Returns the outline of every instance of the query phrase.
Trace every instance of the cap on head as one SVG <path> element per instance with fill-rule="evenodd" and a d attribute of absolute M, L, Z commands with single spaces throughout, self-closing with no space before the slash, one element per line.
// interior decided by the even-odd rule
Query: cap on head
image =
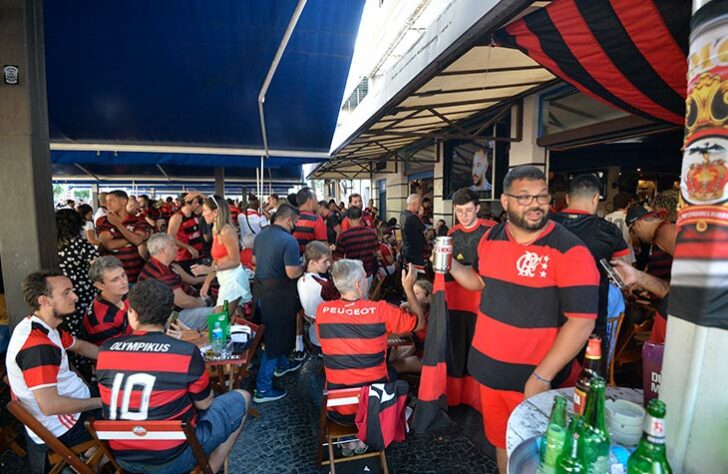
<path fill-rule="evenodd" d="M 640 205 L 638 205 L 630 208 L 627 213 L 626 220 L 626 224 L 630 227 L 636 222 L 651 213 L 647 209 Z"/>

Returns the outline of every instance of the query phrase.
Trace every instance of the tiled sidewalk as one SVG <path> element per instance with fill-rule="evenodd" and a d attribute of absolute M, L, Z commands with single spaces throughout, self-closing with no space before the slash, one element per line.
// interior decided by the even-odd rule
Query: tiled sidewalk
<path fill-rule="evenodd" d="M 246 473 L 279 474 L 290 473 L 313 474 L 318 472 L 327 473 L 328 469 L 317 470 L 316 462 L 319 407 L 312 397 L 321 390 L 316 386 L 321 364 L 320 359 L 311 357 L 300 372 L 286 376 L 280 381 L 290 394 L 282 400 L 255 406 L 259 412 L 259 418 L 248 418 L 244 431 L 232 451 L 229 464 L 231 473 Z M 493 460 L 480 452 L 469 439 L 453 430 L 447 433 L 437 434 L 409 435 L 406 442 L 392 445 L 387 450 L 390 472 L 398 474 L 411 474 L 486 473 L 497 472 Z M 28 465 L 9 451 L 0 454 L 0 473 L 28 473 Z M 337 464 L 337 473 L 368 472 L 351 466 Z M 2 420 L 12 417 L 3 409 Z"/>

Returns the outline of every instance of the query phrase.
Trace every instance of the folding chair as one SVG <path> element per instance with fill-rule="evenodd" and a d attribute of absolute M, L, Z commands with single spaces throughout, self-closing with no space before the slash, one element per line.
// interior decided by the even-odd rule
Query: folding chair
<path fill-rule="evenodd" d="M 33 431 L 48 447 L 52 451 L 48 453 L 48 459 L 51 466 L 50 474 L 60 473 L 66 465 L 70 465 L 74 469 L 81 474 L 94 474 L 94 468 L 102 458 L 104 453 L 103 449 L 97 449 L 88 460 L 84 461 L 79 456 L 94 447 L 100 447 L 99 443 L 95 440 L 90 440 L 75 446 L 69 447 L 64 444 L 55 436 L 39 421 L 17 400 L 13 400 L 8 403 L 7 408 L 18 420 Z"/>
<path fill-rule="evenodd" d="M 614 378 L 614 370 L 617 341 L 624 317 L 624 312 L 621 312 L 618 316 L 609 318 L 607 320 L 607 358 L 608 378 L 609 385 L 613 387 L 616 386 Z"/>
<path fill-rule="evenodd" d="M 115 421 L 91 420 L 86 422 L 86 428 L 96 442 L 100 444 L 105 454 L 117 469 L 117 473 L 125 472 L 116 462 L 109 445 L 109 441 L 136 440 L 144 441 L 163 440 L 184 440 L 190 444 L 197 463 L 197 469 L 204 474 L 214 474 L 210 468 L 208 455 L 204 451 L 196 436 L 195 428 L 191 425 L 182 421 Z"/>
<path fill-rule="evenodd" d="M 346 389 L 326 390 L 323 393 L 320 418 L 320 432 L 318 456 L 318 465 L 324 465 L 329 464 L 331 474 L 336 474 L 335 464 L 360 459 L 379 456 L 384 474 L 389 474 L 385 451 L 373 451 L 336 460 L 333 445 L 339 443 L 341 438 L 355 437 L 358 429 L 354 426 L 344 426 L 329 419 L 327 415 L 328 409 L 336 407 L 357 407 L 359 403 L 361 388 L 344 388 Z M 328 460 L 323 460 L 323 447 L 326 443 L 328 447 Z"/>

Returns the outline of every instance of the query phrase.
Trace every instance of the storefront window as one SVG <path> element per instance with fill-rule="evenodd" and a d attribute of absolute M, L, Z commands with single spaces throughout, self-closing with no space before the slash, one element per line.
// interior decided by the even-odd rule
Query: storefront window
<path fill-rule="evenodd" d="M 629 116 L 628 113 L 605 104 L 578 91 L 571 86 L 545 94 L 541 98 L 540 121 L 541 126 L 539 136 L 544 136 L 580 128 L 611 120 Z"/>

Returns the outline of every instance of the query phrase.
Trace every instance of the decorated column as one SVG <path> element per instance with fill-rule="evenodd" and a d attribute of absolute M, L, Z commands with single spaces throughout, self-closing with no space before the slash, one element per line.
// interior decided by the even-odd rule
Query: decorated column
<path fill-rule="evenodd" d="M 678 220 L 677 242 L 672 272 L 668 322 L 660 398 L 667 403 L 667 434 L 668 456 L 675 473 L 728 472 L 728 450 L 725 443 L 728 438 L 728 316 L 728 37 L 728 2 L 695 0 L 691 29 L 683 163 L 681 177 L 681 203 Z"/>

